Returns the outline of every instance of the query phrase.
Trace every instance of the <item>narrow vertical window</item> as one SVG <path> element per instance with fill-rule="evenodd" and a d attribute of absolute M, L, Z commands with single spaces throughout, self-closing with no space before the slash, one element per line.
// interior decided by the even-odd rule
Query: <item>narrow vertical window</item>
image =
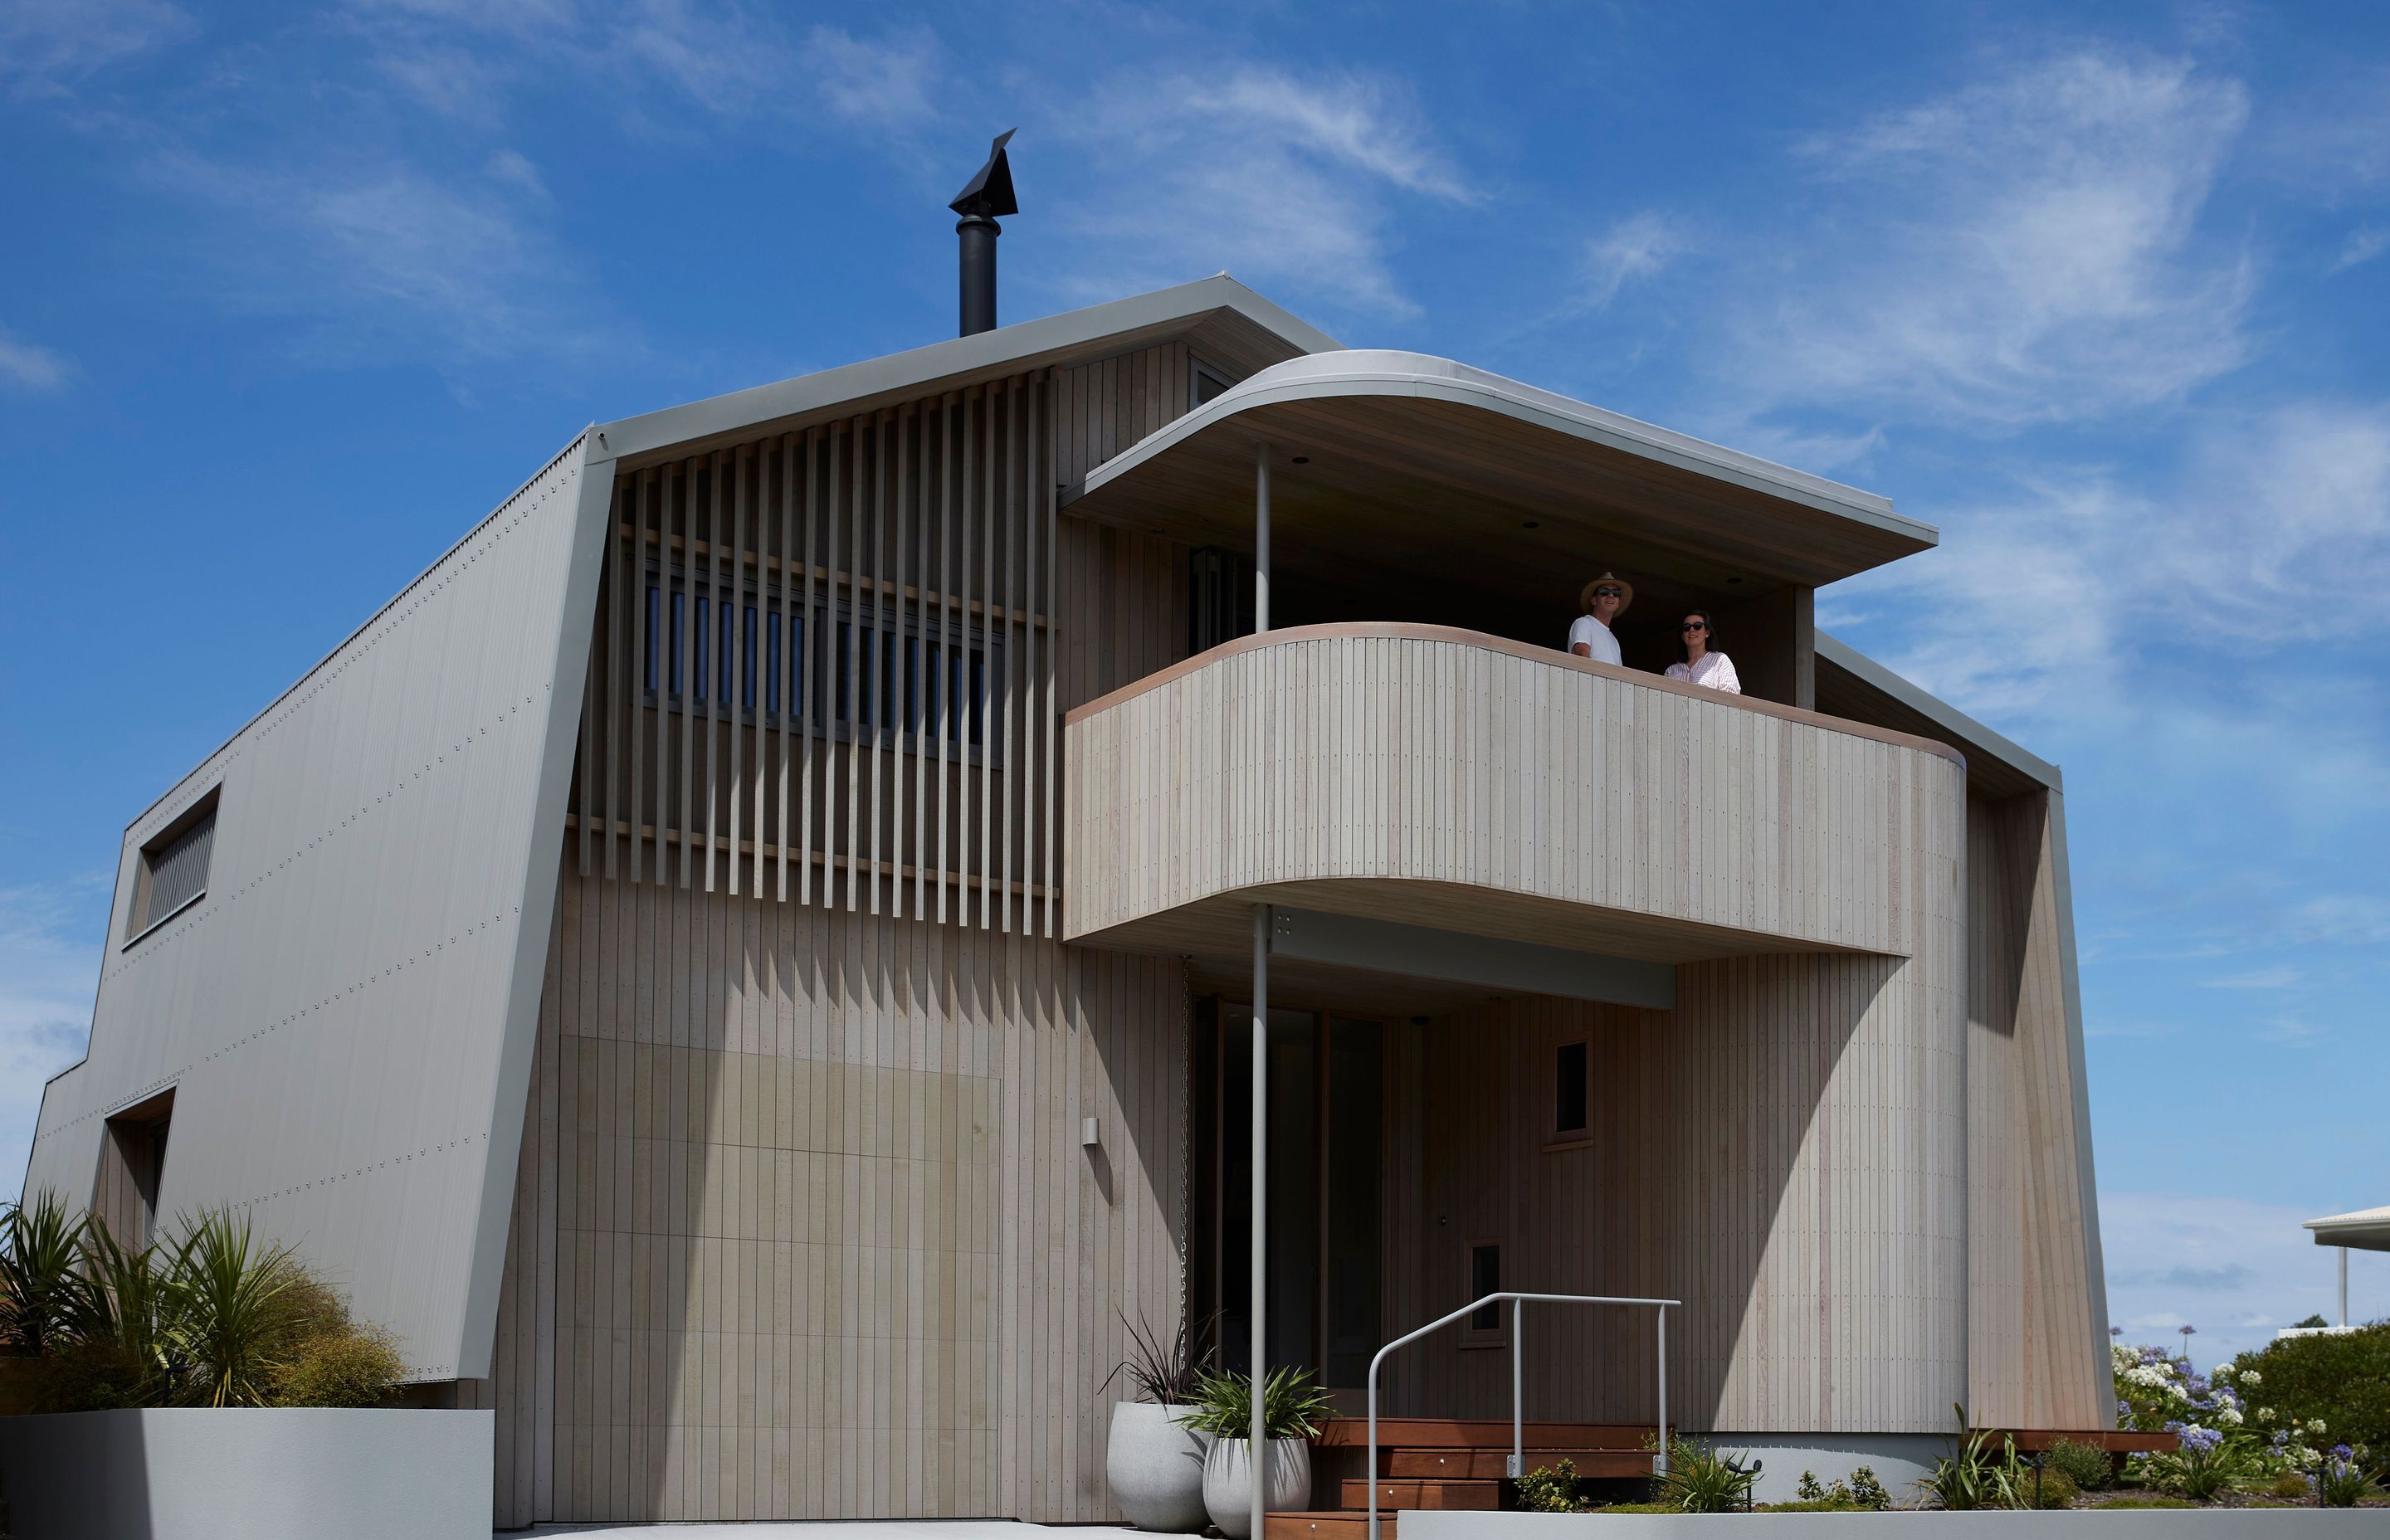
<path fill-rule="evenodd" d="M 1501 1247 L 1499 1241 L 1473 1241 L 1469 1246 L 1469 1267 L 1471 1297 L 1474 1301 L 1501 1290 Z M 1468 1319 L 1468 1329 L 1472 1332 L 1497 1332 L 1501 1328 L 1501 1309 L 1499 1303 L 1490 1303 L 1471 1312 Z"/>
<path fill-rule="evenodd" d="M 1587 1123 L 1587 1045 L 1583 1041 L 1561 1045 L 1554 1057 L 1554 1110 L 1553 1133 L 1558 1136 L 1584 1134 Z"/>

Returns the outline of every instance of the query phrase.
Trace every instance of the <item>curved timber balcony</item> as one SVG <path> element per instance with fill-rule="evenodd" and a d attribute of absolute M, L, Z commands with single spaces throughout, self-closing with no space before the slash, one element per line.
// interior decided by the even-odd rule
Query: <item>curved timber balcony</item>
<path fill-rule="evenodd" d="M 1065 934 L 1093 943 L 1227 957 L 1248 943 L 1251 906 L 1259 902 L 1664 963 L 1774 952 L 1861 952 L 1906 957 L 1959 936 L 1966 800 L 1964 761 L 1946 745 L 1747 698 L 1730 697 L 1474 632 L 1426 625 L 1368 623 L 1299 627 L 1238 639 L 1086 705 L 1066 718 Z"/>

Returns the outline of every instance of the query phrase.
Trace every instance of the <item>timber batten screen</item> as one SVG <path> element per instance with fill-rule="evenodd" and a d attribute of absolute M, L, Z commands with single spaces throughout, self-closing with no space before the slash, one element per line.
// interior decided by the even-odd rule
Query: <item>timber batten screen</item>
<path fill-rule="evenodd" d="M 618 479 L 575 788 L 573 832 L 582 873 L 1029 933 L 1054 933 L 1056 637 L 1055 382 L 1048 371 L 1005 379 L 628 472 Z"/>

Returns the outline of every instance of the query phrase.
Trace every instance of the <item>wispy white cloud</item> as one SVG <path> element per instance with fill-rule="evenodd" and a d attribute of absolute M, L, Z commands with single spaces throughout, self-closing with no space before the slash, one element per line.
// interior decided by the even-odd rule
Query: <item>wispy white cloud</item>
<path fill-rule="evenodd" d="M 1680 222 L 1651 210 L 1630 215 L 1587 241 L 1585 250 L 1585 307 L 1596 311 L 1606 309 L 1626 283 L 1657 275 L 1689 249 L 1690 242 Z"/>
<path fill-rule="evenodd" d="M 42 393 L 60 389 L 71 376 L 71 364 L 64 355 L 53 350 L 16 339 L 4 327 L 0 327 L 0 385 L 26 393 Z"/>
<path fill-rule="evenodd" d="M 816 25 L 807 33 L 803 53 L 808 74 L 824 105 L 836 115 L 858 123 L 897 127 L 924 122 L 937 114 L 932 96 L 941 67 L 937 38 L 926 28 L 899 29 L 878 40 L 859 39 L 841 29 Z"/>
<path fill-rule="evenodd" d="M 2327 270 L 2327 275 L 2334 275 L 2371 262 L 2390 249 L 2390 228 L 2365 225 L 2352 231 L 2343 244 L 2334 260 Z"/>
<path fill-rule="evenodd" d="M 493 154 L 484 165 L 484 174 L 495 182 L 512 186 L 543 202 L 549 198 L 548 188 L 534 164 L 520 151 L 502 149 Z"/>
<path fill-rule="evenodd" d="M 1719 367 L 1734 376 L 1754 417 L 1773 407 L 1832 405 L 1982 428 L 2081 419 L 2167 401 L 2239 366 L 2250 352 L 2242 324 L 2255 273 L 2240 251 L 2202 241 L 2197 221 L 2250 112 L 2244 88 L 2183 63 L 2128 59 L 2085 51 L 2006 69 L 1939 98 L 1877 115 L 1803 147 L 1816 198 L 1805 225 L 1758 244 Z"/>
<path fill-rule="evenodd" d="M 2303 974 L 2297 969 L 2282 964 L 2272 967 L 2202 981 L 2203 987 L 2218 989 L 2276 991 L 2297 987 L 2303 981 Z"/>
<path fill-rule="evenodd" d="M 446 364 L 583 354 L 617 337 L 575 262 L 522 209 L 529 161 L 500 157 L 490 164 L 488 182 L 443 180 L 398 160 L 289 169 L 229 163 L 177 153 L 153 167 L 155 178 L 219 220 L 220 261 L 228 302 L 248 311 L 290 316 L 303 325 L 302 351 L 329 362 L 353 363 L 402 355 Z M 260 230 L 273 232 L 273 243 L 254 239 Z"/>
<path fill-rule="evenodd" d="M 0 889 L 0 1161 L 23 1156 L 30 1149 L 45 1080 L 79 1060 L 86 1046 L 99 969 L 100 936 L 104 930 L 108 879 L 93 876 L 67 881 Z"/>
<path fill-rule="evenodd" d="M 99 71 L 181 39 L 195 29 L 190 16 L 166 0 L 10 0 L 0 7 L 0 78 L 25 95 L 47 95 L 65 91 Z"/>
<path fill-rule="evenodd" d="M 1382 314 L 1416 314 L 1389 263 L 1392 195 L 1402 194 L 1455 205 L 1473 199 L 1406 89 L 1382 78 L 1349 73 L 1305 75 L 1248 64 L 1161 78 L 1143 71 L 1111 80 L 1057 113 L 1048 130 L 1086 153 L 1093 174 L 1063 219 L 1081 247 L 1073 287 L 1105 296 L 1227 268 L 1300 294 Z"/>

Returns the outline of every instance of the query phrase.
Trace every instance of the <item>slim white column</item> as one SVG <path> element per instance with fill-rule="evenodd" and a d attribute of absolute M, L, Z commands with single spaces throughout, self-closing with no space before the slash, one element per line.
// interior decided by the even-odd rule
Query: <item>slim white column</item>
<path fill-rule="evenodd" d="M 2339 1324 L 2345 1329 L 2348 1325 L 2348 1264 L 2349 1248 L 2345 1246 L 2337 1247 L 2338 1254 L 2338 1276 Z"/>
<path fill-rule="evenodd" d="M 1254 597 L 1255 631 L 1264 634 L 1269 630 L 1270 539 L 1271 499 L 1270 495 L 1269 446 L 1265 443 L 1257 452 L 1256 469 Z"/>
<path fill-rule="evenodd" d="M 1265 1540 L 1266 1455 L 1265 1392 L 1268 1374 L 1266 1327 L 1266 1198 L 1267 969 L 1270 909 L 1266 904 L 1253 908 L 1253 958 L 1250 1225 L 1251 1429 L 1249 1448 L 1251 1540 Z"/>

